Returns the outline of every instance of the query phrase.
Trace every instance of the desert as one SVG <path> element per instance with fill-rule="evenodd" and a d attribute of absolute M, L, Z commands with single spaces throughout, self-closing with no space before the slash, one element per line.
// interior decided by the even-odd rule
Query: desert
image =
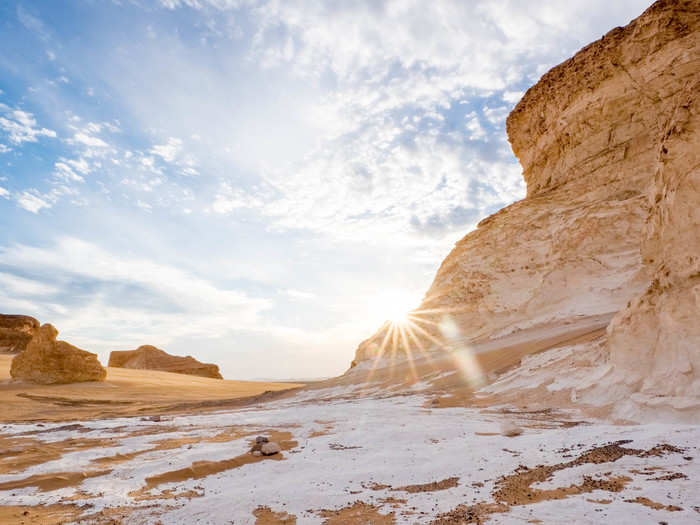
<path fill-rule="evenodd" d="M 79 255 L 88 242 L 69 241 L 68 264 L 55 266 L 48 283 L 29 279 L 45 260 L 44 250 L 14 243 L 0 250 L 0 299 L 0 387 L 0 524 L 431 525 L 538 523 L 630 523 L 693 524 L 700 520 L 700 1 L 657 0 L 625 25 L 611 29 L 557 65 L 537 68 L 531 82 L 494 119 L 503 144 L 488 155 L 515 155 L 524 193 L 475 221 L 446 252 L 441 252 L 420 302 L 382 301 L 379 288 L 347 316 L 340 303 L 318 304 L 322 295 L 276 285 L 267 274 L 250 289 L 271 291 L 266 299 L 212 284 L 161 262 L 181 252 L 193 252 L 207 274 L 212 257 L 192 247 L 212 232 L 201 230 L 171 252 L 152 234 L 144 242 L 159 246 L 159 263 L 111 258 L 96 249 L 83 262 Z M 293 287 L 305 278 L 299 267 L 325 277 L 340 239 L 357 233 L 346 229 L 312 258 L 313 243 L 298 231 L 314 211 L 293 216 L 291 201 L 273 202 L 271 214 L 286 213 L 294 228 L 266 225 L 267 235 L 301 236 L 300 251 L 281 258 L 291 269 Z M 249 229 L 257 221 L 245 212 L 288 186 L 273 184 L 270 166 L 256 198 L 228 188 L 230 201 L 203 210 L 207 218 L 222 211 Z M 177 167 L 179 182 L 205 169 L 181 151 L 182 141 L 169 142 L 139 160 L 165 196 L 166 170 L 154 165 L 156 155 Z M 255 251 L 253 260 L 225 259 L 226 287 L 243 280 L 240 267 L 260 273 L 275 259 L 266 257 L 264 247 L 215 236 L 214 245 L 233 244 L 236 258 Z M 241 14 L 223 2 L 172 2 L 160 6 L 168 16 Z M 303 13 L 264 3 L 241 19 L 264 15 L 266 29 L 290 16 L 289 34 L 302 25 Z M 316 186 L 329 190 L 318 204 L 330 224 L 335 199 L 352 204 L 351 193 L 331 195 L 334 171 L 321 184 L 311 179 L 301 193 L 306 202 Z M 322 32 L 316 30 L 286 42 L 280 58 L 267 48 L 265 68 L 277 68 Z M 353 321 L 370 311 L 373 302 L 385 309 L 373 333 L 355 333 Z M 46 42 L 55 38 L 37 17 L 17 7 L 18 19 Z M 356 347 L 323 354 L 342 330 L 352 329 Z M 392 61 L 387 70 L 353 69 L 362 79 L 396 75 L 401 68 Z M 205 39 L 240 38 L 244 31 L 216 32 L 210 18 Z M 375 140 L 380 143 L 417 123 L 401 113 L 400 126 Z M 279 315 L 294 326 L 271 324 L 265 312 L 282 310 L 286 300 L 293 306 Z M 66 143 L 109 149 L 77 131 Z M 336 68 L 360 66 L 350 59 L 333 63 L 336 84 L 351 81 Z M 376 109 L 393 103 L 370 90 L 360 94 Z M 343 373 L 315 376 L 331 359 L 342 360 Z M 12 148 L 22 142 L 7 117 L 0 118 Z M 327 329 L 319 309 L 343 317 L 340 328 Z M 83 175 L 80 164 L 61 159 L 55 171 Z M 365 28 L 386 14 L 381 9 L 352 20 Z M 315 313 L 312 337 L 301 330 L 305 308 Z M 29 142 L 53 138 L 49 129 L 34 128 Z M 354 224 L 370 212 L 354 210 L 340 222 Z M 371 242 L 362 235 L 356 249 L 366 258 Z M 482 2 L 475 14 L 493 13 L 495 2 Z M 481 111 L 494 115 L 491 87 Z M 441 22 L 454 4 L 438 1 Z M 259 46 L 270 36 L 261 30 L 250 41 Z M 408 3 L 397 2 L 386 9 L 397 16 Z M 120 308 L 100 302 L 103 295 L 121 300 Z M 483 181 L 470 185 L 474 193 L 488 193 Z M 161 235 L 177 239 L 176 228 L 162 227 Z M 417 100 L 431 91 L 425 86 L 408 97 Z M 165 38 L 149 24 L 148 39 Z M 57 304 L 61 285 L 73 291 Z M 397 274 L 402 259 L 387 255 Z M 347 272 L 353 262 L 344 259 L 337 265 Z M 445 57 L 433 49 L 436 69 Z M 322 58 L 304 55 L 305 67 Z M 127 254 L 138 243 L 127 235 Z M 426 136 L 438 134 L 433 128 L 415 131 Z M 151 217 L 155 203 L 139 208 Z M 370 64 L 368 49 L 357 61 Z M 392 156 L 408 155 L 395 144 Z M 452 184 L 444 175 L 435 188 Z M 76 274 L 76 260 L 89 269 Z M 475 142 L 481 132 L 467 126 Z M 547 10 L 548 25 L 559 19 Z M 355 279 L 372 279 L 364 269 Z"/>

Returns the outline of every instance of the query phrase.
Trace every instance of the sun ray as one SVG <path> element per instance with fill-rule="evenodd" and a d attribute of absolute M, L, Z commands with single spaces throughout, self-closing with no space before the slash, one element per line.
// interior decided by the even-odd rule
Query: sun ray
<path fill-rule="evenodd" d="M 400 325 L 398 327 L 401 340 L 404 345 L 407 358 L 413 381 L 417 381 L 418 378 L 412 352 L 411 353 L 410 345 L 408 341 L 405 333 L 406 329 L 406 325 Z"/>
<path fill-rule="evenodd" d="M 432 335 L 424 329 L 417 324 L 413 323 L 413 328 L 417 330 L 425 337 L 438 346 L 444 349 L 448 349 L 448 348 L 445 342 L 438 339 Z"/>
<path fill-rule="evenodd" d="M 382 357 L 388 341 L 390 337 L 392 327 L 389 327 L 386 332 L 383 339 L 379 349 L 376 353 L 372 366 L 368 373 L 367 382 L 371 382 L 374 372 L 379 362 Z"/>
<path fill-rule="evenodd" d="M 436 365 L 434 360 L 432 356 L 426 350 L 419 338 L 415 334 L 410 324 L 406 328 L 408 335 L 412 340 L 423 358 L 424 358 L 431 368 L 433 372 L 440 370 Z"/>
<path fill-rule="evenodd" d="M 390 380 L 393 379 L 395 370 L 396 356 L 398 348 L 397 347 L 398 333 L 397 324 L 391 324 L 392 335 L 391 358 L 389 370 Z"/>

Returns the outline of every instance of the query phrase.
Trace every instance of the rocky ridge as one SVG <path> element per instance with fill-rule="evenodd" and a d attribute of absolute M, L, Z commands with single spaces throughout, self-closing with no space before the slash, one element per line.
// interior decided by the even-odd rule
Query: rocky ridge
<path fill-rule="evenodd" d="M 700 88 L 700 3 L 688 0 L 659 0 L 626 27 L 613 30 L 543 76 L 525 95 L 507 119 L 508 138 L 522 165 L 528 196 L 482 221 L 475 230 L 462 239 L 443 262 L 420 307 L 413 314 L 414 323 L 420 327 L 424 346 L 440 351 L 446 322 L 466 339 L 491 338 L 525 328 L 607 313 L 612 319 L 605 340 L 596 344 L 597 364 L 607 367 L 583 393 L 597 391 L 585 398 L 590 402 L 601 403 L 629 395 L 690 397 L 700 395 L 700 205 L 700 145 L 698 107 Z M 391 326 L 387 324 L 357 348 L 354 364 L 375 357 Z"/>
<path fill-rule="evenodd" d="M 202 363 L 190 356 L 183 357 L 172 355 L 151 345 L 144 345 L 135 350 L 111 352 L 108 367 L 154 370 L 212 378 L 223 379 L 217 365 Z"/>

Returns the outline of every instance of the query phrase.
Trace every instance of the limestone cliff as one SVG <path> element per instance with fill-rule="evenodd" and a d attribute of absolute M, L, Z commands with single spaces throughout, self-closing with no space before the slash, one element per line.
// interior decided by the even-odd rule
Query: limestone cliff
<path fill-rule="evenodd" d="M 629 386 L 643 394 L 654 396 L 700 396 L 700 253 L 700 3 L 687 1 L 682 27 L 685 31 L 667 47 L 665 62 L 644 60 L 644 71 L 651 78 L 641 86 L 656 113 L 653 130 L 655 141 L 654 159 L 648 167 L 653 177 L 646 190 L 646 207 L 649 211 L 641 241 L 643 263 L 652 280 L 648 288 L 615 317 L 608 330 L 611 361 Z"/>
<path fill-rule="evenodd" d="M 144 345 L 135 350 L 127 351 L 114 351 L 110 353 L 109 367 L 156 370 L 219 379 L 223 379 L 217 365 L 202 363 L 190 356 L 183 357 L 172 355 L 151 345 Z"/>
<path fill-rule="evenodd" d="M 604 355 L 630 390 L 665 395 L 700 394 L 700 144 L 698 106 L 700 87 L 700 3 L 696 0 L 660 0 L 627 26 L 613 30 L 543 76 L 525 95 L 507 119 L 507 135 L 522 166 L 528 197 L 485 219 L 455 246 L 441 266 L 413 320 L 425 345 L 438 349 L 444 334 L 437 328 L 446 317 L 468 339 L 485 338 L 557 320 L 567 322 L 578 317 L 605 314 L 612 318 Z M 386 325 L 358 347 L 355 363 L 375 356 L 390 327 Z"/>

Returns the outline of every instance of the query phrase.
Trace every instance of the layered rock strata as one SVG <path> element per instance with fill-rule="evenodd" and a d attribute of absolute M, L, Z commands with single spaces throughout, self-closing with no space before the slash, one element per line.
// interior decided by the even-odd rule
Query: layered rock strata
<path fill-rule="evenodd" d="M 183 357 L 172 355 L 151 345 L 144 345 L 135 350 L 111 352 L 108 366 L 121 368 L 142 369 L 163 371 L 219 379 L 223 379 L 217 365 L 202 363 L 190 356 Z"/>
<path fill-rule="evenodd" d="M 508 138 L 522 165 L 528 196 L 484 220 L 458 243 L 442 264 L 423 302 L 412 317 L 423 346 L 439 348 L 444 335 L 439 325 L 455 326 L 465 338 L 491 337 L 548 322 L 567 322 L 578 317 L 605 314 L 613 316 L 603 354 L 619 387 L 616 396 L 638 391 L 650 395 L 700 395 L 700 144 L 698 106 L 700 71 L 700 3 L 695 0 L 659 0 L 626 27 L 613 30 L 543 76 L 525 95 L 507 119 Z M 355 364 L 376 355 L 392 329 L 387 324 L 357 349 Z"/>
<path fill-rule="evenodd" d="M 31 340 L 38 332 L 39 326 L 39 322 L 32 317 L 21 315 L 12 315 L 0 314 L 0 352 L 18 353 L 23 351 Z"/>
<path fill-rule="evenodd" d="M 82 350 L 64 341 L 57 341 L 58 331 L 50 324 L 45 324 L 40 327 L 23 352 L 15 357 L 12 361 L 10 373 L 13 378 L 39 384 L 60 384 L 91 381 L 103 381 L 106 376 L 106 371 L 99 362 L 95 354 Z"/>

